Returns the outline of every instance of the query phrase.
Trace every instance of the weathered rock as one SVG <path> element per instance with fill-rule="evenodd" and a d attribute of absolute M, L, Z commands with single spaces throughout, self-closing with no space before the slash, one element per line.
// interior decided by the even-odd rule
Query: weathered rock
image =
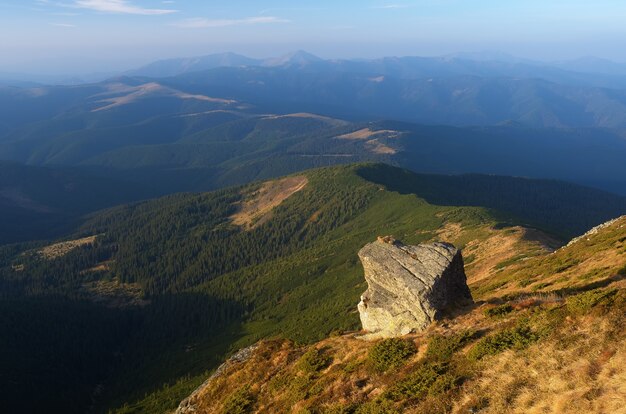
<path fill-rule="evenodd" d="M 181 401 L 177 409 L 173 414 L 193 414 L 198 412 L 197 404 L 201 398 L 201 394 L 205 389 L 209 388 L 214 380 L 224 374 L 227 369 L 234 365 L 240 364 L 245 362 L 252 357 L 253 353 L 258 349 L 259 345 L 258 343 L 240 350 L 219 366 L 213 374 L 191 394 L 188 397 Z"/>
<path fill-rule="evenodd" d="M 422 330 L 441 315 L 441 311 L 456 305 L 471 303 L 472 299 L 466 280 L 461 252 L 451 244 L 443 243 L 423 244 L 415 246 L 407 246 L 389 236 L 364 246 L 358 253 L 364 268 L 368 289 L 364 292 L 358 305 L 363 329 L 369 332 L 369 337 L 390 337 L 403 335 Z"/>

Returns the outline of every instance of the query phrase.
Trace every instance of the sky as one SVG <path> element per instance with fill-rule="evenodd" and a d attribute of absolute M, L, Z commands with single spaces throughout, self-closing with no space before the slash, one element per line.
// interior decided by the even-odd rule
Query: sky
<path fill-rule="evenodd" d="M 366 58 L 409 55 L 432 56 L 463 52 L 498 51 L 535 60 L 564 60 L 593 55 L 626 63 L 626 49 L 623 45 L 626 34 L 626 1 L 620 0 L 361 0 L 227 0 L 0 0 L 0 73 L 73 73 L 111 72 L 133 68 L 157 59 L 194 56 L 230 51 L 254 57 L 277 56 L 291 51 L 303 49 L 324 58 Z"/>

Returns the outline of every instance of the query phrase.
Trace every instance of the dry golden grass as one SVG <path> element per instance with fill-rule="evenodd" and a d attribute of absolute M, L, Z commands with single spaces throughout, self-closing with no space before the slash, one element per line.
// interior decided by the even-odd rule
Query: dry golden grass
<path fill-rule="evenodd" d="M 220 375 L 207 383 L 194 395 L 192 403 L 198 413 L 221 413 L 226 400 L 246 386 L 254 400 L 254 413 L 315 413 L 336 412 L 368 402 L 383 400 L 398 412 L 419 414 L 442 413 L 527 414 L 626 413 L 626 282 L 623 275 L 626 271 L 626 218 L 586 239 L 551 254 L 547 245 L 551 240 L 522 228 L 496 230 L 489 228 L 464 228 L 450 223 L 439 232 L 440 239 L 461 241 L 474 255 L 473 291 L 495 284 L 481 294 L 490 300 L 456 310 L 424 331 L 406 337 L 417 345 L 418 352 L 398 368 L 380 373 L 368 361 L 368 354 L 377 341 L 364 341 L 351 334 L 330 338 L 313 345 L 301 347 L 281 339 L 263 341 L 248 361 L 231 365 Z M 429 364 L 439 363 L 428 349 L 433 338 L 458 338 L 473 331 L 445 362 L 456 379 L 454 388 L 431 391 L 418 397 L 392 398 L 388 392 Z M 534 336 L 520 348 L 506 346 L 489 351 L 476 360 L 471 352 L 487 340 L 521 325 L 527 327 Z M 540 273 L 545 280 L 567 277 L 572 288 L 559 290 L 520 288 L 515 278 L 525 276 L 525 272 Z M 333 360 L 318 371 L 308 372 L 302 369 L 301 356 L 315 347 Z M 509 311 L 495 316 L 484 311 L 495 306 L 491 302 L 510 304 Z M 511 260 L 521 253 L 535 255 L 527 260 Z M 580 275 L 594 274 L 581 283 Z M 557 276 L 550 273 L 563 268 Z M 485 242 L 482 247 L 476 241 L 481 239 Z"/>
<path fill-rule="evenodd" d="M 71 252 L 73 250 L 82 246 L 94 244 L 97 236 L 90 236 L 84 238 L 62 242 L 56 243 L 45 247 L 39 250 L 37 253 L 47 260 L 50 260 L 64 256 Z"/>
<path fill-rule="evenodd" d="M 310 113 L 291 113 L 293 114 L 276 115 L 268 116 L 267 119 L 295 118 L 300 118 L 313 119 L 324 122 L 330 125 L 339 127 L 340 126 L 346 126 L 351 124 L 346 121 L 340 119 L 328 117 L 316 114 Z"/>
<path fill-rule="evenodd" d="M 136 283 L 122 283 L 116 279 L 111 280 L 99 280 L 82 284 L 82 292 L 86 294 L 88 299 L 96 303 L 100 303 L 113 308 L 120 308 L 134 306 L 144 306 L 150 303 L 143 298 L 143 292 L 140 285 Z"/>
<path fill-rule="evenodd" d="M 292 195 L 301 190 L 307 185 L 308 179 L 304 176 L 294 176 L 278 180 L 266 182 L 258 190 L 251 194 L 247 195 L 246 199 L 241 204 L 237 212 L 230 217 L 234 224 L 249 229 L 251 229 L 267 221 L 271 216 L 271 211 Z"/>
<path fill-rule="evenodd" d="M 465 268 L 470 286 L 474 283 L 491 278 L 505 266 L 499 266 L 515 258 L 522 261 L 529 257 L 550 253 L 560 245 L 557 241 L 536 230 L 517 226 L 504 229 L 495 229 L 490 226 L 482 226 L 466 228 L 455 222 L 448 222 L 439 230 L 433 240 L 448 242 L 463 248 L 463 255 L 467 262 Z"/>
<path fill-rule="evenodd" d="M 190 94 L 171 88 L 167 87 L 155 82 L 150 82 L 136 86 L 132 86 L 119 84 L 115 87 L 111 88 L 107 94 L 118 94 L 122 93 L 124 94 L 105 98 L 97 102 L 104 104 L 104 105 L 91 111 L 97 112 L 111 109 L 117 107 L 130 104 L 138 100 L 152 95 L 157 96 L 169 96 L 187 100 L 195 100 L 204 101 L 228 105 L 235 104 L 237 101 L 210 97 L 204 95 Z"/>
<path fill-rule="evenodd" d="M 366 142 L 365 144 L 369 151 L 378 154 L 388 155 L 397 153 L 397 150 L 382 143 L 378 139 L 374 139 Z"/>
<path fill-rule="evenodd" d="M 599 232 L 558 250 L 551 254 L 543 254 L 513 263 L 506 267 L 505 271 L 498 272 L 491 277 L 476 281 L 471 286 L 480 298 L 487 300 L 497 299 L 498 297 L 528 294 L 536 292 L 558 292 L 585 289 L 591 286 L 611 286 L 623 283 L 624 274 L 622 269 L 626 268 L 626 217 L 622 217 L 611 225 Z"/>
<path fill-rule="evenodd" d="M 372 130 L 369 128 L 365 128 L 349 133 L 341 135 L 337 137 L 338 139 L 357 140 L 367 140 L 373 137 L 384 135 L 387 137 L 392 138 L 398 137 L 402 132 L 391 130 Z"/>
<path fill-rule="evenodd" d="M 608 320 L 597 318 L 570 319 L 560 337 L 532 346 L 525 352 L 507 351 L 488 360 L 478 377 L 464 385 L 459 399 L 452 413 L 467 413 L 470 408 L 486 414 L 522 413 L 526 414 L 539 413 L 563 414 L 568 413 L 626 413 L 626 345 L 624 332 L 616 337 L 616 326 L 609 326 Z"/>
<path fill-rule="evenodd" d="M 399 138 L 403 133 L 398 131 L 390 130 L 372 130 L 369 128 L 364 128 L 359 130 L 336 137 L 337 139 L 365 141 L 364 144 L 365 148 L 372 153 L 384 155 L 391 155 L 397 153 L 397 150 L 381 142 L 378 138 Z"/>

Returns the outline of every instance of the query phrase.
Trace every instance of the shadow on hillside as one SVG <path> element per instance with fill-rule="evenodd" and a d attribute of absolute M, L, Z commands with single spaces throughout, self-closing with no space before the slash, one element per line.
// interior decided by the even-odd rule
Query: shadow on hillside
<path fill-rule="evenodd" d="M 626 279 L 626 275 L 621 274 L 617 274 L 585 285 L 569 288 L 565 288 L 556 290 L 550 293 L 553 293 L 562 296 L 567 296 L 574 295 L 588 291 L 601 288 L 607 287 L 613 283 L 621 281 Z"/>
<path fill-rule="evenodd" d="M 414 194 L 431 204 L 449 206 L 474 206 L 492 209 L 496 219 L 505 222 L 540 228 L 556 235 L 565 240 L 586 232 L 589 228 L 626 213 L 626 198 L 594 189 L 555 180 L 544 180 L 487 175 L 468 174 L 464 175 L 442 175 L 420 174 L 383 164 L 370 164 L 357 169 L 357 174 L 368 181 L 385 186 L 388 190 L 406 194 Z"/>

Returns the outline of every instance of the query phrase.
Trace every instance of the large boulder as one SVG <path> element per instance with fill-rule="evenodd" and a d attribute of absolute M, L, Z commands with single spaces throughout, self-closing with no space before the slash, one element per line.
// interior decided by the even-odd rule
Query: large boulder
<path fill-rule="evenodd" d="M 394 337 L 425 329 L 431 322 L 439 318 L 443 310 L 454 306 L 472 303 L 471 294 L 467 285 L 461 251 L 448 243 L 437 243 L 408 246 L 388 236 L 367 245 L 360 250 L 358 254 L 363 265 L 368 288 L 362 295 L 358 308 L 363 329 L 368 331 L 370 337 Z"/>

